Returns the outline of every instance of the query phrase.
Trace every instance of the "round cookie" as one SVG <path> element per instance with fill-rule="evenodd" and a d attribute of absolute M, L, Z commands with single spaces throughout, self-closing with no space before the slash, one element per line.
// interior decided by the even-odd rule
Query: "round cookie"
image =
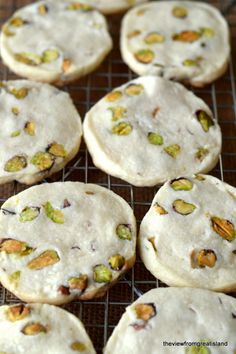
<path fill-rule="evenodd" d="M 7 200 L 1 208 L 0 223 L 0 280 L 4 286 L 22 300 L 28 302 L 42 302 L 54 304 L 61 304 L 69 302 L 75 299 L 85 300 L 100 296 L 128 269 L 132 266 L 135 260 L 136 230 L 136 222 L 131 208 L 123 199 L 114 193 L 97 185 L 74 182 L 59 182 L 50 184 L 44 184 L 30 188 Z"/>
<path fill-rule="evenodd" d="M 55 306 L 43 304 L 16 304 L 9 306 L 0 306 L 0 343 L 1 353 L 6 354 L 21 354 L 25 353 L 36 354 L 46 353 L 65 354 L 72 354 L 76 352 L 82 352 L 85 354 L 96 354 L 92 344 L 81 321 L 73 315 L 66 311 Z"/>
<path fill-rule="evenodd" d="M 141 223 L 139 241 L 140 255 L 145 265 L 154 276 L 171 286 L 185 286 L 207 288 L 213 290 L 230 292 L 236 290 L 236 276 L 235 272 L 236 262 L 236 218 L 235 214 L 236 202 L 236 189 L 212 176 L 202 175 L 197 175 L 193 177 L 183 177 L 167 182 L 157 193 L 148 212 Z"/>
<path fill-rule="evenodd" d="M 0 184 L 10 182 L 14 180 L 27 184 L 33 184 L 45 178 L 62 169 L 78 152 L 81 140 L 82 132 L 81 119 L 73 104 L 71 99 L 68 94 L 49 85 L 23 80 L 5 81 L 0 83 L 0 102 L 1 110 L 0 114 L 1 124 L 1 135 L 0 144 L 1 148 L 0 167 Z"/>
<path fill-rule="evenodd" d="M 84 123 L 84 138 L 95 165 L 109 174 L 120 178 L 136 186 L 151 186 L 184 174 L 190 174 L 209 171 L 216 165 L 221 148 L 221 134 L 219 126 L 214 119 L 208 106 L 200 99 L 181 85 L 156 77 L 147 76 L 136 79 L 114 90 L 97 103 L 86 115 Z"/>
<path fill-rule="evenodd" d="M 104 354 L 118 354 L 122 353 L 139 354 L 147 353 L 152 354 L 198 354 L 211 354 L 235 353 L 236 347 L 236 339 L 235 335 L 236 327 L 236 299 L 221 293 L 217 294 L 206 290 L 185 288 L 180 289 L 176 288 L 159 288 L 151 290 L 142 296 L 130 306 L 126 310 L 112 334 L 104 350 Z"/>
<path fill-rule="evenodd" d="M 112 47 L 112 40 L 108 32 L 106 20 L 103 15 L 96 11 L 89 5 L 77 2 L 62 0 L 58 1 L 50 0 L 45 0 L 31 4 L 16 11 L 12 17 L 4 24 L 0 39 L 0 46 L 2 58 L 5 64 L 15 73 L 29 79 L 62 85 L 75 80 L 95 70 L 102 62 Z"/>
<path fill-rule="evenodd" d="M 197 87 L 200 87 L 212 82 L 219 77 L 226 71 L 228 64 L 230 52 L 229 35 L 229 29 L 226 21 L 216 8 L 208 4 L 194 1 L 159 1 L 142 5 L 128 12 L 124 18 L 122 23 L 121 38 L 121 50 L 123 59 L 132 70 L 139 75 L 155 75 L 174 80 L 183 81 Z"/>

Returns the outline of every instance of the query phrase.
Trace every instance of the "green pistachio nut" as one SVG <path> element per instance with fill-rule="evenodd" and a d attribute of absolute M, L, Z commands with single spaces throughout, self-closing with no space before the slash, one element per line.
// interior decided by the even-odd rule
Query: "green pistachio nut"
<path fill-rule="evenodd" d="M 112 131 L 112 133 L 120 136 L 124 136 L 128 135 L 132 132 L 132 128 L 133 129 L 131 124 L 127 122 L 123 122 L 119 123 L 117 125 L 113 126 Z"/>
<path fill-rule="evenodd" d="M 4 166 L 4 171 L 14 173 L 12 172 L 17 172 L 22 170 L 23 169 L 27 167 L 27 161 L 26 157 L 22 155 L 18 155 L 13 157 L 6 162 Z"/>
<path fill-rule="evenodd" d="M 145 38 L 144 37 L 144 41 L 146 44 L 150 44 L 163 43 L 165 41 L 165 37 L 161 34 L 157 32 L 152 32 L 148 34 L 147 34 Z"/>
<path fill-rule="evenodd" d="M 47 151 L 51 154 L 56 157 L 60 157 L 65 158 L 67 156 L 67 152 L 62 144 L 54 143 L 53 143 L 48 147 Z"/>
<path fill-rule="evenodd" d="M 170 145 L 165 148 L 164 149 L 164 150 L 167 154 L 173 158 L 176 158 L 181 151 L 181 147 L 177 144 L 173 144 L 171 145 Z"/>
<path fill-rule="evenodd" d="M 28 222 L 32 221 L 39 216 L 40 212 L 40 208 L 38 207 L 26 207 L 21 211 L 19 219 L 20 222 Z"/>
<path fill-rule="evenodd" d="M 127 112 L 127 109 L 125 107 L 121 106 L 118 106 L 114 107 L 109 107 L 108 110 L 110 110 L 112 113 L 112 120 L 115 121 L 119 120 L 120 119 L 124 118 Z"/>
<path fill-rule="evenodd" d="M 155 145 L 163 145 L 164 141 L 163 137 L 162 136 L 158 134 L 153 132 L 149 132 L 147 137 L 150 144 Z"/>
<path fill-rule="evenodd" d="M 119 254 L 116 254 L 112 256 L 109 259 L 109 264 L 112 269 L 118 271 L 122 269 L 125 264 L 125 258 Z"/>
<path fill-rule="evenodd" d="M 50 63 L 58 59 L 60 55 L 59 51 L 57 50 L 59 49 L 47 49 L 49 50 L 45 50 L 42 55 L 42 61 L 45 63 Z"/>
<path fill-rule="evenodd" d="M 32 270 L 39 270 L 44 268 L 55 264 L 60 261 L 60 257 L 59 257 L 57 252 L 53 250 L 48 250 L 44 252 L 37 257 L 30 261 L 27 265 L 28 268 Z"/>
<path fill-rule="evenodd" d="M 41 171 L 47 170 L 51 168 L 54 163 L 54 157 L 50 154 L 49 153 L 40 151 L 41 152 L 37 152 L 32 158 L 30 162 L 34 165 Z"/>
<path fill-rule="evenodd" d="M 135 56 L 136 60 L 143 64 L 148 64 L 152 62 L 154 60 L 155 56 L 154 52 L 152 50 L 148 49 L 142 49 L 138 51 L 133 55 Z"/>
<path fill-rule="evenodd" d="M 170 187 L 176 191 L 188 191 L 192 190 L 193 186 L 193 183 L 189 179 L 180 177 L 182 178 L 175 179 L 170 182 Z"/>
<path fill-rule="evenodd" d="M 128 241 L 132 240 L 132 234 L 130 225 L 126 224 L 122 224 L 118 225 L 116 229 L 116 233 L 119 238 L 123 240 L 130 240 Z"/>
<path fill-rule="evenodd" d="M 187 9 L 185 7 L 179 6 L 175 6 L 172 10 L 172 14 L 174 17 L 182 19 L 187 17 L 188 13 Z"/>
<path fill-rule="evenodd" d="M 112 273 L 105 265 L 101 264 L 100 265 L 96 265 L 93 269 L 93 278 L 95 282 L 100 283 L 107 283 L 111 281 L 112 279 Z"/>
<path fill-rule="evenodd" d="M 173 201 L 173 209 L 178 213 L 182 215 L 188 215 L 192 213 L 193 213 L 196 208 L 196 206 L 194 204 L 188 203 L 181 199 L 180 199 Z"/>
<path fill-rule="evenodd" d="M 201 125 L 203 130 L 206 132 L 208 132 L 210 128 L 210 127 L 214 126 L 214 122 L 212 118 L 209 114 L 202 110 L 198 110 L 195 114 L 196 114 L 198 120 Z"/>
<path fill-rule="evenodd" d="M 129 96 L 137 96 L 141 94 L 144 90 L 144 86 L 140 84 L 129 84 L 125 89 L 125 93 Z"/>
<path fill-rule="evenodd" d="M 53 221 L 55 223 L 60 224 L 64 224 L 64 215 L 61 210 L 57 209 L 54 209 L 50 202 L 46 202 L 43 206 L 45 212 L 47 217 Z"/>

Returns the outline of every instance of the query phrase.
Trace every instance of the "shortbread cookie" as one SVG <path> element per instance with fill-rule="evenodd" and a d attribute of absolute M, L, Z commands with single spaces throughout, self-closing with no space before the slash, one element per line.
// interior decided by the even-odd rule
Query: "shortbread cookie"
<path fill-rule="evenodd" d="M 151 186 L 182 175 L 209 171 L 216 165 L 221 148 L 221 134 L 219 126 L 214 119 L 208 106 L 200 99 L 181 85 L 156 77 L 149 76 L 136 79 L 114 90 L 101 100 L 87 113 L 84 124 L 84 136 L 90 153 L 93 159 L 94 164 L 109 174 L 120 178 L 137 186 Z"/>
<path fill-rule="evenodd" d="M 135 219 L 131 208 L 123 199 L 107 189 L 91 184 L 85 184 L 77 182 L 60 182 L 36 186 L 8 199 L 2 206 L 0 218 L 0 280 L 4 286 L 25 302 L 42 302 L 56 304 L 66 303 L 75 299 L 84 300 L 103 295 L 107 288 L 111 286 L 124 272 L 132 266 L 135 260 L 136 230 Z"/>
<path fill-rule="evenodd" d="M 0 82 L 0 104 L 1 134 L 0 145 L 1 149 L 0 162 L 0 184 L 16 180 L 22 183 L 31 184 L 35 183 L 47 177 L 63 168 L 77 153 L 80 145 L 82 133 L 81 119 L 72 102 L 68 94 L 49 85 L 23 80 Z"/>
<path fill-rule="evenodd" d="M 176 288 L 158 288 L 148 292 L 127 308 L 109 340 L 103 354 L 119 354 L 123 353 L 138 354 L 148 353 L 149 354 L 198 354 L 212 354 L 235 353 L 236 347 L 236 299 L 220 293 L 218 294 L 206 290 L 185 288 L 180 289 Z"/>
<path fill-rule="evenodd" d="M 121 39 L 121 50 L 123 59 L 134 72 L 140 75 L 155 75 L 174 80 L 187 82 L 194 86 L 199 87 L 212 82 L 223 74 L 227 68 L 230 54 L 229 33 L 229 29 L 226 21 L 216 8 L 208 4 L 194 1 L 160 1 L 142 5 L 130 11 L 125 17 L 122 24 Z"/>
<path fill-rule="evenodd" d="M 72 354 L 76 352 L 87 354 L 96 354 L 92 343 L 86 332 L 84 327 L 80 320 L 68 312 L 55 306 L 43 304 L 15 304 L 11 306 L 0 306 L 0 349 L 2 354 L 40 354 L 44 353 L 53 354 Z"/>
<path fill-rule="evenodd" d="M 96 11 L 89 5 L 77 2 L 67 1 L 44 0 L 29 5 L 18 10 L 14 14 L 3 27 L 0 42 L 1 54 L 4 62 L 11 70 L 17 74 L 30 79 L 61 85 L 69 82 L 89 73 L 98 67 L 112 48 L 112 40 L 108 32 L 106 20 L 103 15 Z"/>
<path fill-rule="evenodd" d="M 141 257 L 145 265 L 155 277 L 172 286 L 185 286 L 207 288 L 212 290 L 229 292 L 236 290 L 236 216 L 235 212 L 236 206 L 236 189 L 212 176 L 202 175 L 198 175 L 190 178 L 182 177 L 166 183 L 157 193 L 148 212 L 141 223 L 139 242 Z"/>

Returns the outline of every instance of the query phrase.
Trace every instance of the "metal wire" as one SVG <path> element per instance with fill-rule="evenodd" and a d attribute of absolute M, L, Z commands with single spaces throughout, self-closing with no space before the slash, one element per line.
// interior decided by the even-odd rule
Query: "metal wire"
<path fill-rule="evenodd" d="M 143 293 L 157 286 L 166 286 L 162 282 L 158 281 L 147 271 L 138 257 L 134 268 L 102 298 L 90 301 L 80 302 L 76 301 L 71 304 L 65 305 L 64 308 L 78 316 L 84 323 L 92 339 L 97 352 L 101 353 L 102 349 L 115 326 L 128 305 Z M 203 89 L 194 89 L 193 91 L 210 105 L 222 128 L 223 134 L 223 149 L 218 166 L 210 173 L 235 186 L 236 186 L 236 170 L 235 166 L 236 148 L 236 100 L 235 77 L 235 68 L 233 60 L 231 59 L 228 72 L 217 82 Z M 114 16 L 109 18 L 110 29 L 113 36 L 115 47 L 111 54 L 98 71 L 80 80 L 76 83 L 64 89 L 70 93 L 82 117 L 91 106 L 112 89 L 136 77 L 127 67 L 121 59 L 118 47 L 121 16 Z M 87 150 L 83 145 L 76 159 L 60 172 L 45 182 L 59 180 L 63 181 L 72 180 L 99 184 L 112 190 L 122 196 L 132 206 L 139 224 L 149 208 L 152 200 L 158 188 L 137 188 L 116 178 L 111 177 L 94 167 Z M 0 22 L 3 23 L 17 8 L 33 1 L 27 0 L 0 0 Z M 222 9 L 229 20 L 234 40 L 236 36 L 236 13 L 230 1 L 207 1 Z M 2 203 L 9 197 L 27 187 L 17 183 L 11 183 L 0 187 L 0 202 Z M 0 286 L 0 303 L 11 303 L 19 301 L 11 294 Z M 5 66 L 0 65 L 1 79 L 9 79 L 16 78 Z M 235 39 L 232 44 L 236 43 Z"/>

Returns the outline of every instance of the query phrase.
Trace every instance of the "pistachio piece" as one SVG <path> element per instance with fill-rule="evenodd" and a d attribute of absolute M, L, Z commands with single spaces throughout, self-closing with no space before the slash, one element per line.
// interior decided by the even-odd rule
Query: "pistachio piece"
<path fill-rule="evenodd" d="M 129 84 L 125 89 L 125 93 L 129 96 L 136 96 L 141 94 L 144 90 L 144 86 L 141 84 Z"/>
<path fill-rule="evenodd" d="M 47 49 L 49 50 L 45 50 L 42 55 L 42 61 L 45 63 L 50 63 L 58 59 L 60 54 L 59 53 L 58 49 Z"/>
<path fill-rule="evenodd" d="M 30 254 L 33 250 L 32 248 L 28 246 L 26 242 L 24 242 L 8 238 L 10 239 L 5 239 L 1 240 L 0 247 L 0 252 L 4 252 L 8 254 L 17 254 L 23 256 Z M 26 253 L 28 254 L 25 254 Z"/>
<path fill-rule="evenodd" d="M 14 18 L 10 19 L 9 24 L 10 22 L 10 26 L 19 27 L 23 26 L 25 23 L 28 23 L 22 19 L 22 18 L 18 16 L 16 17 L 12 17 Z"/>
<path fill-rule="evenodd" d="M 146 49 L 142 49 L 138 51 L 134 54 L 134 55 L 137 61 L 138 61 L 144 64 L 148 64 L 150 63 L 154 60 L 155 56 L 154 52 L 152 50 Z"/>
<path fill-rule="evenodd" d="M 202 147 L 198 148 L 198 149 L 195 155 L 196 157 L 199 161 L 203 161 L 205 157 L 209 154 L 209 150 L 205 148 Z"/>
<path fill-rule="evenodd" d="M 154 206 L 155 211 L 159 214 L 162 215 L 168 214 L 168 212 L 161 206 L 157 203 L 155 203 Z"/>
<path fill-rule="evenodd" d="M 120 99 L 121 99 L 122 95 L 122 92 L 118 91 L 113 91 L 109 93 L 108 93 L 105 98 L 107 100 L 105 101 L 112 102 L 116 101 Z"/>
<path fill-rule="evenodd" d="M 33 323 L 29 323 L 24 326 L 21 332 L 25 335 L 36 335 L 40 333 L 46 333 L 47 331 L 46 327 L 41 324 L 37 322 L 31 322 Z"/>
<path fill-rule="evenodd" d="M 172 15 L 175 17 L 182 19 L 187 17 L 188 13 L 187 9 L 185 7 L 179 6 L 175 6 L 172 10 Z"/>
<path fill-rule="evenodd" d="M 14 36 L 15 34 L 15 33 L 10 31 L 8 24 L 4 24 L 2 27 L 2 32 L 5 36 L 10 37 Z"/>
<path fill-rule="evenodd" d="M 201 175 L 197 174 L 196 176 L 195 174 L 195 179 L 197 179 L 199 181 L 203 181 L 206 179 Z"/>
<path fill-rule="evenodd" d="M 164 149 L 165 152 L 173 158 L 176 158 L 179 153 L 180 153 L 181 149 L 181 147 L 177 144 L 174 144 L 170 145 L 165 148 Z"/>
<path fill-rule="evenodd" d="M 207 347 L 203 345 L 199 346 L 192 346 L 185 349 L 185 354 L 211 354 L 211 350 Z"/>
<path fill-rule="evenodd" d="M 53 250 L 48 250 L 44 252 L 37 257 L 30 261 L 27 265 L 28 268 L 32 270 L 39 270 L 43 268 L 47 267 L 56 263 L 60 261 L 60 257 L 59 257 L 57 252 Z"/>
<path fill-rule="evenodd" d="M 179 41 L 187 43 L 191 43 L 198 40 L 201 36 L 201 33 L 196 31 L 183 31 L 179 33 L 173 35 L 172 38 L 175 41 Z"/>
<path fill-rule="evenodd" d="M 97 265 L 93 268 L 93 278 L 95 282 L 100 283 L 107 283 L 111 281 L 112 279 L 112 273 L 105 265 L 101 264 Z"/>
<path fill-rule="evenodd" d="M 15 96 L 15 98 L 20 99 L 24 99 L 28 94 L 29 90 L 30 89 L 26 88 L 23 87 L 18 89 L 16 88 L 12 88 L 8 90 L 9 93 Z"/>
<path fill-rule="evenodd" d="M 110 257 L 108 262 L 109 262 L 110 267 L 114 270 L 118 271 L 122 269 L 125 264 L 125 258 L 119 254 L 116 254 Z"/>
<path fill-rule="evenodd" d="M 191 67 L 194 66 L 198 66 L 199 62 L 199 60 L 190 59 L 186 59 L 181 63 L 185 66 Z"/>
<path fill-rule="evenodd" d="M 86 344 L 84 344 L 80 342 L 73 342 L 70 347 L 73 351 L 77 351 L 82 352 L 86 350 L 87 349 L 85 345 Z"/>
<path fill-rule="evenodd" d="M 197 260 L 199 267 L 210 267 L 210 268 L 214 267 L 217 259 L 215 252 L 212 250 L 206 249 L 202 249 L 197 255 Z"/>
<path fill-rule="evenodd" d="M 145 38 L 144 37 L 144 41 L 146 44 L 150 44 L 163 43 L 165 41 L 165 37 L 164 36 L 157 32 L 152 32 L 148 34 L 147 34 Z"/>
<path fill-rule="evenodd" d="M 137 36 L 141 34 L 141 31 L 139 30 L 134 30 L 130 32 L 127 34 L 127 36 L 129 39 Z"/>
<path fill-rule="evenodd" d="M 206 27 L 202 27 L 201 29 L 200 27 L 200 32 L 202 36 L 210 38 L 214 36 L 215 34 L 214 30 L 211 28 Z"/>
<path fill-rule="evenodd" d="M 47 150 L 49 153 L 56 157 L 61 157 L 63 158 L 67 156 L 67 152 L 62 144 L 55 143 L 51 143 L 53 144 L 50 144 Z"/>
<path fill-rule="evenodd" d="M 148 240 L 151 244 L 155 252 L 157 252 L 157 249 L 155 243 L 155 237 L 151 237 L 149 238 L 148 239 Z"/>
<path fill-rule="evenodd" d="M 41 152 L 37 152 L 32 158 L 30 162 L 34 165 L 41 171 L 47 170 L 51 168 L 54 163 L 54 157 L 50 154 L 49 153 L 40 151 Z"/>
<path fill-rule="evenodd" d="M 68 287 L 61 285 L 58 289 L 58 290 L 61 294 L 66 296 L 70 295 L 70 291 L 69 287 Z"/>
<path fill-rule="evenodd" d="M 33 136 L 35 135 L 35 130 L 36 126 L 34 122 L 32 122 L 28 121 L 28 123 L 27 121 L 24 127 L 24 130 L 28 135 Z"/>
<path fill-rule="evenodd" d="M 211 220 L 213 230 L 224 239 L 225 239 L 230 242 L 234 240 L 236 236 L 236 233 L 234 225 L 228 220 L 222 218 L 216 217 L 212 217 Z"/>
<path fill-rule="evenodd" d="M 41 64 L 42 62 L 42 60 L 41 56 L 38 55 L 33 53 L 26 53 L 22 52 L 24 53 L 16 53 L 14 56 L 15 60 L 24 64 L 31 66 L 37 66 Z"/>
<path fill-rule="evenodd" d="M 68 282 L 70 290 L 78 290 L 82 291 L 86 289 L 88 285 L 88 276 L 83 274 L 78 277 L 73 277 L 68 280 Z"/>
<path fill-rule="evenodd" d="M 128 241 L 132 240 L 132 236 L 131 229 L 130 225 L 126 224 L 121 224 L 119 225 L 118 225 L 116 229 L 116 233 L 119 238 L 123 240 L 130 240 Z"/>
<path fill-rule="evenodd" d="M 182 178 L 175 179 L 170 182 L 170 187 L 176 191 L 188 191 L 192 190 L 193 186 L 193 183 L 189 179 L 180 177 Z"/>
<path fill-rule="evenodd" d="M 19 130 L 12 132 L 10 136 L 12 137 L 16 137 L 20 135 L 21 134 L 20 130 Z"/>
<path fill-rule="evenodd" d="M 12 111 L 13 114 L 17 116 L 19 113 L 19 109 L 16 107 L 12 107 L 11 111 Z"/>
<path fill-rule="evenodd" d="M 173 201 L 173 209 L 178 213 L 182 215 L 188 215 L 192 213 L 193 213 L 196 208 L 197 207 L 193 204 L 188 203 L 181 199 L 180 199 Z"/>
<path fill-rule="evenodd" d="M 7 172 L 17 172 L 27 167 L 27 161 L 25 156 L 19 155 L 13 157 L 6 162 L 4 166 L 4 170 Z"/>
<path fill-rule="evenodd" d="M 69 10 L 78 10 L 86 12 L 88 11 L 92 11 L 93 9 L 93 7 L 89 5 L 78 2 L 77 3 L 73 3 L 67 6 L 66 9 Z"/>
<path fill-rule="evenodd" d="M 38 13 L 41 15 L 45 15 L 48 11 L 48 7 L 44 4 L 42 4 L 38 6 Z"/>
<path fill-rule="evenodd" d="M 38 207 L 26 207 L 21 211 L 19 219 L 20 222 L 28 222 L 33 220 L 38 217 L 38 216 L 40 212 L 40 208 Z"/>
<path fill-rule="evenodd" d="M 132 128 L 133 129 L 131 124 L 127 122 L 122 122 L 112 127 L 112 133 L 115 134 L 120 135 L 118 136 L 124 135 L 128 135 L 132 132 Z"/>
<path fill-rule="evenodd" d="M 115 106 L 117 107 L 112 107 L 108 108 L 112 113 L 112 120 L 115 121 L 119 120 L 120 119 L 124 118 L 125 114 L 126 116 L 127 110 L 125 107 L 119 106 Z"/>
<path fill-rule="evenodd" d="M 153 132 L 149 132 L 147 137 L 150 144 L 155 145 L 163 145 L 164 141 L 162 136 L 158 134 Z"/>
<path fill-rule="evenodd" d="M 196 115 L 198 120 L 202 127 L 205 132 L 208 132 L 211 126 L 214 126 L 214 122 L 210 115 L 204 111 L 203 110 L 199 110 L 195 113 Z"/>
<path fill-rule="evenodd" d="M 15 285 L 16 286 L 18 286 L 20 280 L 21 272 L 22 271 L 17 271 L 13 272 L 13 273 L 9 275 L 9 282 Z"/>
<path fill-rule="evenodd" d="M 64 222 L 64 215 L 61 210 L 55 209 L 53 208 L 50 202 L 48 202 L 43 205 L 43 206 L 47 217 L 51 219 L 54 223 L 63 224 Z"/>
<path fill-rule="evenodd" d="M 146 11 L 145 9 L 141 9 L 137 11 L 136 14 L 138 16 L 143 16 Z"/>
<path fill-rule="evenodd" d="M 62 71 L 65 73 L 68 71 L 72 63 L 72 62 L 69 58 L 65 58 L 63 61 L 62 66 Z"/>
<path fill-rule="evenodd" d="M 146 303 L 139 303 L 141 304 L 136 304 L 135 309 L 136 314 L 138 319 L 140 319 L 144 321 L 147 321 L 154 317 L 157 314 L 155 305 L 154 303 L 150 303 L 144 304 Z"/>
<path fill-rule="evenodd" d="M 23 304 L 18 304 L 20 305 L 11 306 L 7 309 L 6 314 L 7 317 L 9 321 L 14 322 L 21 320 L 29 316 L 30 312 L 30 307 L 26 306 Z"/>

